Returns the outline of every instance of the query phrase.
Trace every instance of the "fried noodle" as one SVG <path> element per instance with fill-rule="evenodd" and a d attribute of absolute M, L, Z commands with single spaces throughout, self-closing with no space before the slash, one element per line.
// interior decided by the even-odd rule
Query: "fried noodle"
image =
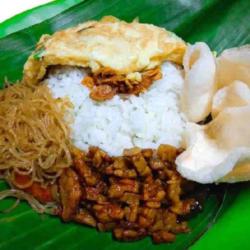
<path fill-rule="evenodd" d="M 70 146 L 69 128 L 64 122 L 64 117 L 66 109 L 71 104 L 65 100 L 57 100 L 53 99 L 47 86 L 42 85 L 35 88 L 29 87 L 21 83 L 10 86 L 0 91 L 0 172 L 3 177 L 11 181 L 15 186 L 15 178 L 12 177 L 16 174 L 31 176 L 31 181 L 24 184 L 23 188 L 27 188 L 35 181 L 45 183 L 53 183 L 61 173 L 63 169 L 69 167 L 72 162 L 70 151 Z M 20 184 L 17 187 L 22 188 Z"/>

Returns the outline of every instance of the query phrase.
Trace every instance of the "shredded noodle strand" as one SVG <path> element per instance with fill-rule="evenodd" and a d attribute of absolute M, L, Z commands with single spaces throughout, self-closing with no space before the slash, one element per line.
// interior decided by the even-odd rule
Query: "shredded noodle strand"
<path fill-rule="evenodd" d="M 64 119 L 65 111 L 71 104 L 64 100 L 54 100 L 47 86 L 45 85 L 36 86 L 35 88 L 29 87 L 21 83 L 19 83 L 0 91 L 0 173 L 6 171 L 18 173 L 22 175 L 28 175 L 32 177 L 31 185 L 33 181 L 53 183 L 61 173 L 63 169 L 69 167 L 72 162 L 70 151 L 71 143 L 70 145 L 69 127 L 65 124 Z"/>
<path fill-rule="evenodd" d="M 15 197 L 19 200 L 26 200 L 30 205 L 36 212 L 41 213 L 55 214 L 57 210 L 57 206 L 53 203 L 48 203 L 45 205 L 41 203 L 37 200 L 31 195 L 23 191 L 15 189 L 8 189 L 10 190 L 5 190 L 1 192 L 0 193 L 0 201 L 8 197 Z M 12 210 L 17 205 L 15 202 L 14 206 L 11 207 L 7 210 L 11 209 Z M 6 211 L 2 211 L 2 213 L 7 211 L 5 210 Z"/>

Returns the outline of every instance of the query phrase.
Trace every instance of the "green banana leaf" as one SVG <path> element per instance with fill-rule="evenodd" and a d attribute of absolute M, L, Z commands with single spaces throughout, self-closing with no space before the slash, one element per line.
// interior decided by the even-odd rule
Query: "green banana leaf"
<path fill-rule="evenodd" d="M 56 15 L 82 1 L 83 0 L 66 0 L 68 1 L 60 0 L 49 0 L 54 2 L 49 4 L 45 4 L 29 10 L 15 16 L 15 18 L 11 18 L 6 20 L 0 24 L 1 25 L 0 32 L 0 38 L 35 24 L 39 23 Z"/>
<path fill-rule="evenodd" d="M 45 33 L 51 34 L 57 30 L 72 26 L 90 19 L 97 19 L 105 15 L 114 15 L 129 22 L 138 16 L 141 22 L 152 23 L 166 28 L 175 32 L 185 40 L 191 43 L 198 41 L 206 41 L 212 49 L 220 52 L 226 48 L 250 43 L 250 0 L 244 0 L 129 0 L 95 0 L 75 1 L 68 0 L 66 1 L 56 1 L 20 15 L 0 25 L 0 36 L 6 36 L 0 40 L 0 87 L 6 79 L 13 82 L 21 78 L 23 65 L 41 35 Z M 24 201 L 13 211 L 6 214 L 0 213 L 0 249 L 89 249 L 124 249 L 128 250 L 137 249 L 185 249 L 198 240 L 191 248 L 196 249 L 234 249 L 238 247 L 246 249 L 248 242 L 245 232 L 249 232 L 248 227 L 250 223 L 250 184 L 232 185 L 227 189 L 221 189 L 220 199 L 216 194 L 211 194 L 205 202 L 203 211 L 190 221 L 192 232 L 188 234 L 179 235 L 175 243 L 169 244 L 154 245 L 149 238 L 133 243 L 121 243 L 113 240 L 110 233 L 100 233 L 93 229 L 72 223 L 64 224 L 57 218 L 46 215 L 39 215 L 32 211 Z M 11 205 L 13 201 L 9 199 L 0 202 L 0 211 Z M 0 182 L 0 190 L 7 188 L 6 183 Z M 211 229 L 199 238 L 209 227 Z M 53 9 L 53 4 L 57 6 Z"/>

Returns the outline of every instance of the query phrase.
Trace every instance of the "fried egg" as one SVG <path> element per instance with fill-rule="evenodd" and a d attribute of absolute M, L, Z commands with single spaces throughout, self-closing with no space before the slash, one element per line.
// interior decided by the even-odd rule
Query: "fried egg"
<path fill-rule="evenodd" d="M 52 35 L 43 35 L 40 40 L 35 51 L 30 56 L 24 67 L 24 81 L 28 83 L 35 83 L 41 80 L 44 76 L 48 67 L 54 65 L 67 65 L 85 67 L 89 67 L 93 73 L 102 68 L 110 68 L 118 73 L 127 75 L 130 79 L 134 77 L 138 79 L 138 72 L 156 67 L 166 60 L 181 64 L 186 47 L 185 42 L 173 33 L 163 28 L 158 27 L 151 24 L 145 24 L 134 21 L 130 23 L 125 22 L 113 17 L 105 17 L 98 21 L 89 21 L 78 25 L 78 26 L 61 31 L 59 31 Z"/>

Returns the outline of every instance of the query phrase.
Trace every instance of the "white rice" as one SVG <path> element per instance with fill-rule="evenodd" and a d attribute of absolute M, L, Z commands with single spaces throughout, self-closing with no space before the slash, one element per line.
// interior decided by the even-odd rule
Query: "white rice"
<path fill-rule="evenodd" d="M 162 65 L 163 78 L 154 82 L 149 90 L 137 97 L 132 95 L 125 100 L 117 95 L 108 101 L 102 102 L 93 101 L 89 96 L 89 89 L 81 84 L 81 80 L 85 77 L 85 73 L 83 69 L 71 67 L 61 67 L 48 76 L 48 85 L 52 92 L 55 98 L 62 97 L 68 97 L 74 105 L 73 111 L 74 121 L 71 125 L 71 136 L 74 144 L 79 148 L 83 150 L 87 150 L 89 146 L 97 146 L 114 156 L 121 155 L 124 149 L 137 146 L 143 148 L 156 148 L 161 144 L 169 144 L 177 147 L 181 146 L 182 136 L 186 124 L 184 116 L 180 113 L 179 106 L 180 93 L 183 83 L 183 78 L 180 70 L 176 68 L 173 64 L 167 62 Z"/>

